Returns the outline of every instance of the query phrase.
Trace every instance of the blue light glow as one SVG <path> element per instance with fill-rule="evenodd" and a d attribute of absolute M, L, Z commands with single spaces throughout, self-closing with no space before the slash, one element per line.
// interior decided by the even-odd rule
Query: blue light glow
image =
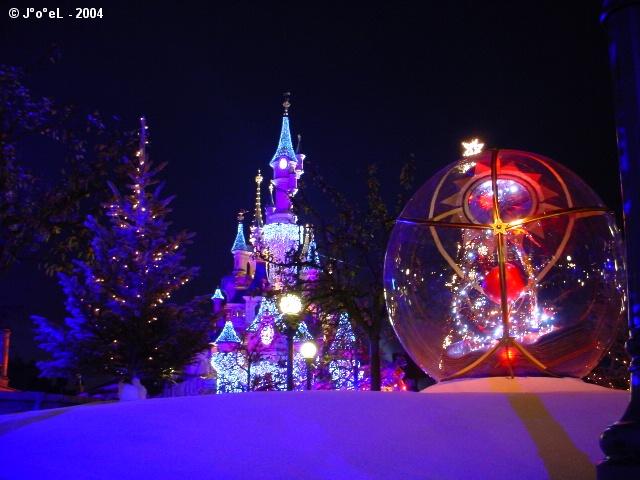
<path fill-rule="evenodd" d="M 271 168 L 275 168 L 282 157 L 287 157 L 290 161 L 297 162 L 295 151 L 293 147 L 290 130 L 288 116 L 283 116 L 281 132 L 277 149 L 270 163 Z"/>
<path fill-rule="evenodd" d="M 226 321 L 223 329 L 220 334 L 216 339 L 214 343 L 218 344 L 219 343 L 241 343 L 241 340 L 237 334 L 233 325 L 232 321 Z"/>

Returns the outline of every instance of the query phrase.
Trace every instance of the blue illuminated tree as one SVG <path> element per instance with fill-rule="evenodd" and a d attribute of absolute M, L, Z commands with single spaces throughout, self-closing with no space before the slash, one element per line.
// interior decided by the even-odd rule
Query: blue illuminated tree
<path fill-rule="evenodd" d="M 171 297 L 197 273 L 197 268 L 184 266 L 184 246 L 190 242 L 192 234 L 184 231 L 171 236 L 166 216 L 170 213 L 169 205 L 172 199 L 161 197 L 162 184 L 156 179 L 164 164 L 155 168 L 146 155 L 146 127 L 143 117 L 140 138 L 140 146 L 134 157 L 124 159 L 130 180 L 126 194 L 110 184 L 114 198 L 104 206 L 104 220 L 89 216 L 85 224 L 92 234 L 92 260 L 76 260 L 71 274 L 61 273 L 59 279 L 67 298 L 66 305 L 68 316 L 62 326 L 41 317 L 34 317 L 40 347 L 49 353 L 51 359 L 38 363 L 44 376 L 55 377 L 63 375 L 106 375 L 127 380 L 138 376 L 149 386 L 158 385 L 162 378 L 173 377 L 200 352 L 207 348 L 209 320 L 205 311 L 206 298 L 198 298 L 179 304 L 172 301 Z"/>
<path fill-rule="evenodd" d="M 335 389 L 342 390 L 351 390 L 358 389 L 359 382 L 362 378 L 362 371 L 360 368 L 360 363 L 357 358 L 357 341 L 347 313 L 343 312 L 338 315 L 335 335 L 329 346 L 328 351 L 329 362 L 328 368 L 332 384 Z"/>

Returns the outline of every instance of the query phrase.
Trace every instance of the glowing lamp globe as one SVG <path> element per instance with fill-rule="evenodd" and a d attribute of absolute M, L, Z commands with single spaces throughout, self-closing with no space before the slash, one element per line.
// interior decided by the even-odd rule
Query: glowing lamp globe
<path fill-rule="evenodd" d="M 317 353 L 317 347 L 315 343 L 311 341 L 308 341 L 303 343 L 300 347 L 300 353 L 302 357 L 309 360 L 315 358 L 315 357 Z"/>
<path fill-rule="evenodd" d="M 423 370 L 437 380 L 474 376 L 527 375 L 552 375 L 582 377 L 590 372 L 613 341 L 624 315 L 625 276 L 620 237 L 614 218 L 591 188 L 568 169 L 541 155 L 513 150 L 491 150 L 466 157 L 442 169 L 421 187 L 405 207 L 392 232 L 386 255 L 384 276 L 386 301 L 393 328 L 406 350 Z"/>
<path fill-rule="evenodd" d="M 294 294 L 285 294 L 280 298 L 279 305 L 280 312 L 286 315 L 295 315 L 299 313 L 302 309 L 302 304 L 301 300 L 299 296 Z"/>

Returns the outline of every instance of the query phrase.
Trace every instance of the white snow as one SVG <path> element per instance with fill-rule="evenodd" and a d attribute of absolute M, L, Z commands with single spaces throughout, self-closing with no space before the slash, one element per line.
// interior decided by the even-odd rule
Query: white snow
<path fill-rule="evenodd" d="M 137 377 L 133 378 L 131 383 L 127 383 L 121 382 L 118 385 L 118 397 L 120 401 L 129 401 L 147 399 L 147 391 L 145 387 L 141 383 L 140 379 Z"/>
<path fill-rule="evenodd" d="M 432 387 L 423 394 L 404 392 L 266 392 L 170 398 L 99 404 L 0 416 L 0 477 L 14 479 L 124 479 L 163 478 L 208 479 L 437 479 L 478 478 L 488 479 L 595 478 L 593 465 L 602 459 L 597 440 L 603 428 L 620 417 L 628 401 L 628 393 L 587 386 L 574 379 L 481 379 L 450 382 Z"/>
<path fill-rule="evenodd" d="M 544 393 L 597 393 L 610 394 L 613 390 L 584 382 L 575 378 L 525 377 L 508 378 L 504 377 L 490 377 L 488 378 L 476 378 L 464 379 L 441 382 L 423 390 L 422 393 L 533 393 L 537 394 Z"/>

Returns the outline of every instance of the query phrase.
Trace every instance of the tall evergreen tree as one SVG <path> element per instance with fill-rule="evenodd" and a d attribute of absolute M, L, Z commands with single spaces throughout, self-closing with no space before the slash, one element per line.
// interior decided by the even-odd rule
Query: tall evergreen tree
<path fill-rule="evenodd" d="M 195 355 L 206 348 L 209 322 L 205 309 L 206 299 L 200 297 L 179 305 L 170 298 L 197 273 L 197 268 L 184 266 L 184 246 L 190 242 L 193 235 L 185 231 L 171 236 L 167 219 L 171 198 L 161 197 L 162 184 L 156 180 L 165 163 L 154 169 L 146 153 L 146 124 L 141 118 L 140 144 L 135 156 L 124 158 L 130 182 L 124 194 L 115 185 L 110 185 L 113 195 L 112 201 L 104 205 L 105 222 L 89 216 L 85 224 L 92 234 L 92 260 L 75 260 L 71 273 L 59 273 L 60 282 L 67 297 L 66 306 L 69 315 L 61 327 L 41 317 L 33 316 L 40 345 L 52 358 L 39 364 L 44 376 L 54 377 L 68 374 L 103 375 L 129 380 L 138 376 L 150 386 L 159 382 L 161 378 L 176 375 Z"/>

